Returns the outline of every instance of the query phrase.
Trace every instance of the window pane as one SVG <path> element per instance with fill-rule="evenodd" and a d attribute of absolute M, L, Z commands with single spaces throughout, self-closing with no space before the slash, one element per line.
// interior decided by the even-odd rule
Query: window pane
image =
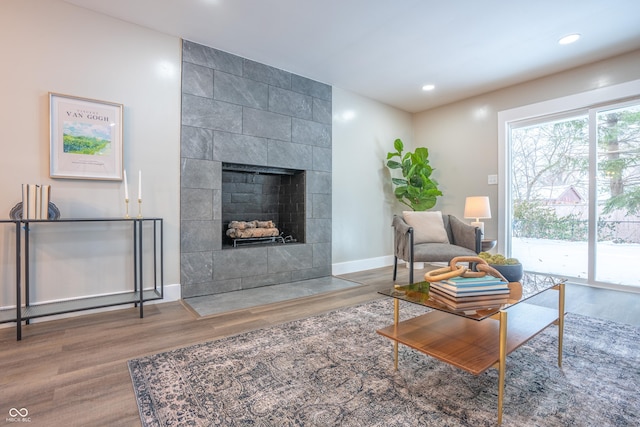
<path fill-rule="evenodd" d="M 596 281 L 635 286 L 640 286 L 640 278 L 637 274 L 637 264 L 640 259 L 640 105 L 601 111 L 597 114 L 597 137 L 598 163 L 597 186 L 597 212 Z"/>
<path fill-rule="evenodd" d="M 511 130 L 511 200 L 513 204 L 512 219 L 512 256 L 520 259 L 526 270 L 557 274 L 567 277 L 588 278 L 588 215 L 589 161 L 588 116 L 580 115 Z"/>

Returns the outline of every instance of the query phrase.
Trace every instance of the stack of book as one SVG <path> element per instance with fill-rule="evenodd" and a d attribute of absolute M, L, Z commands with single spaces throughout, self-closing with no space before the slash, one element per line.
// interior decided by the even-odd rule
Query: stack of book
<path fill-rule="evenodd" d="M 509 296 L 509 289 L 508 282 L 492 276 L 487 275 L 479 278 L 470 278 L 456 277 L 441 281 L 431 283 L 431 290 L 432 298 L 441 303 L 454 310 L 475 310 L 496 307 L 508 302 Z"/>

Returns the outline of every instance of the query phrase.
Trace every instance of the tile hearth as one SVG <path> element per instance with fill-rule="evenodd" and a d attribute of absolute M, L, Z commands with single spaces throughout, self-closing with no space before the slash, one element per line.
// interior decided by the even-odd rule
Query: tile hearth
<path fill-rule="evenodd" d="M 319 278 L 236 291 L 219 294 L 186 298 L 182 300 L 196 313 L 202 317 L 268 304 L 286 301 L 320 294 L 329 292 L 342 290 L 363 285 L 359 283 L 331 276 Z"/>

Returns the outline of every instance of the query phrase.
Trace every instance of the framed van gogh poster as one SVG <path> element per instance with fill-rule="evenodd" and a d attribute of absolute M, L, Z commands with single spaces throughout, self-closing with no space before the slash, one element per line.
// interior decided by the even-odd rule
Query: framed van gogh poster
<path fill-rule="evenodd" d="M 123 162 L 123 105 L 119 104 L 52 93 L 49 93 L 50 111 L 50 178 L 113 180 L 122 180 Z"/>

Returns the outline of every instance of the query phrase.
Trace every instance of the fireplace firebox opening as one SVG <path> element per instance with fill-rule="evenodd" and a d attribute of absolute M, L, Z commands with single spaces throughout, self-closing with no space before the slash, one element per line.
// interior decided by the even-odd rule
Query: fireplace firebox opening
<path fill-rule="evenodd" d="M 305 222 L 306 218 L 305 207 L 305 171 L 264 166 L 247 165 L 231 163 L 222 163 L 222 248 L 225 249 L 249 245 L 305 243 Z"/>

